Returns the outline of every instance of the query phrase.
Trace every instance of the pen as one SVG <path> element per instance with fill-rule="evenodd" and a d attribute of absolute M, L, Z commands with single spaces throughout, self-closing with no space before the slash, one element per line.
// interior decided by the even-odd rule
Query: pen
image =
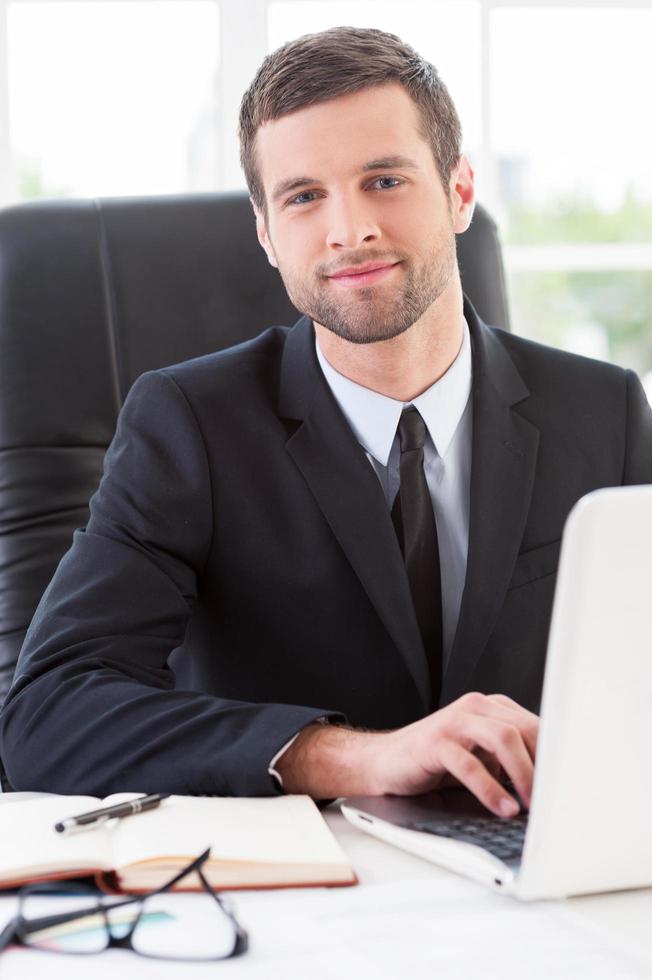
<path fill-rule="evenodd" d="M 95 810 L 65 819 L 55 824 L 54 830 L 59 833 L 63 833 L 90 825 L 97 825 L 112 819 L 122 818 L 155 808 L 171 794 L 153 794 L 140 797 L 135 799 L 111 806 Z"/>

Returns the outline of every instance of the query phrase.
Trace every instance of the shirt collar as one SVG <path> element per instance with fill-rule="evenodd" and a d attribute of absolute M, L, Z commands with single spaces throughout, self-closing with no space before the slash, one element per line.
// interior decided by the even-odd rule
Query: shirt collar
<path fill-rule="evenodd" d="M 420 411 L 440 458 L 445 455 L 462 416 L 471 390 L 472 374 L 471 348 L 468 324 L 463 317 L 463 339 L 458 355 L 445 374 L 425 391 L 410 402 L 399 401 L 365 387 L 340 374 L 323 356 L 315 333 L 316 353 L 324 375 L 341 409 L 360 444 L 383 466 L 387 466 L 389 455 L 403 408 L 413 405 Z"/>

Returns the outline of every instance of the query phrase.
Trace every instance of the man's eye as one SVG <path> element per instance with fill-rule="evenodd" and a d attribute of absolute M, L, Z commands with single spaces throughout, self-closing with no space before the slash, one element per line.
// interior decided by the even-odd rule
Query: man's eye
<path fill-rule="evenodd" d="M 310 196 L 313 195 L 314 196 L 316 192 L 310 191 L 305 191 L 307 192 L 302 192 L 291 199 L 287 202 L 289 206 L 290 205 L 306 203 L 310 203 L 313 198 Z M 300 200 L 308 198 L 310 200 Z"/>
<path fill-rule="evenodd" d="M 383 185 L 380 189 L 390 189 L 401 184 L 403 182 L 398 178 L 388 176 L 380 177 L 373 181 L 373 184 L 378 184 L 383 181 L 392 183 Z"/>
<path fill-rule="evenodd" d="M 310 203 L 316 198 L 318 192 L 312 191 L 305 191 L 288 200 L 287 205 L 289 206 L 300 205 Z M 403 183 L 400 178 L 389 176 L 382 176 L 374 180 L 370 186 L 377 185 L 385 181 L 378 189 L 384 190 L 391 189 Z"/>

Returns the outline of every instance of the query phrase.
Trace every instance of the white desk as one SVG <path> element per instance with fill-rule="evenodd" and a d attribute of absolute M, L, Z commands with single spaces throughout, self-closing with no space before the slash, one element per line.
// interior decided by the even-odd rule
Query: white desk
<path fill-rule="evenodd" d="M 146 959 L 117 950 L 93 957 L 68 957 L 16 949 L 0 955 L 0 980 L 33 980 L 42 976 L 52 980 L 87 980 L 113 976 L 159 980 L 182 977 L 201 980 L 223 976 L 247 980 L 349 980 L 386 980 L 423 980 L 475 980 L 479 978 L 546 980 L 625 980 L 630 977 L 652 979 L 652 889 L 545 903 L 519 903 L 380 842 L 349 825 L 334 804 L 324 814 L 361 879 L 359 887 L 330 889 L 297 889 L 231 893 L 241 920 L 250 933 L 251 950 L 239 959 L 215 964 L 176 965 Z M 8 919 L 15 908 L 15 898 L 0 897 L 0 925 Z M 181 901 L 196 901 L 197 896 L 178 896 Z"/>

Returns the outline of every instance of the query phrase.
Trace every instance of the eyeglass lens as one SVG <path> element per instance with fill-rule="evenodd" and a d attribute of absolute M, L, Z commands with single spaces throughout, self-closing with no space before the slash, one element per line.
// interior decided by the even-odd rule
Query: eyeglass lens
<path fill-rule="evenodd" d="M 109 942 L 106 918 L 102 910 L 96 910 L 71 921 L 47 925 L 35 931 L 29 931 L 22 937 L 25 945 L 54 952 L 77 953 L 89 953 L 100 952 L 107 948 Z M 29 921 L 38 919 L 52 911 L 44 903 L 43 897 L 38 894 L 33 895 L 27 894 L 21 904 L 21 915 Z M 81 895 L 73 899 L 66 899 L 65 903 L 59 902 L 57 906 L 57 912 L 73 914 L 78 911 L 82 912 L 94 904 L 88 895 Z"/>
<path fill-rule="evenodd" d="M 101 952 L 109 946 L 109 932 L 116 939 L 124 939 L 137 925 L 131 936 L 131 946 L 135 952 L 148 957 L 193 960 L 217 959 L 227 957 L 233 950 L 236 935 L 235 926 L 208 894 L 186 895 L 179 902 L 179 897 L 163 893 L 123 906 L 107 907 L 71 921 L 52 925 L 25 935 L 22 940 L 26 945 L 53 952 L 86 954 Z M 29 920 L 44 915 L 43 897 L 27 895 L 22 904 L 22 915 Z M 66 913 L 89 908 L 89 898 L 81 895 L 78 899 L 66 901 Z"/>

